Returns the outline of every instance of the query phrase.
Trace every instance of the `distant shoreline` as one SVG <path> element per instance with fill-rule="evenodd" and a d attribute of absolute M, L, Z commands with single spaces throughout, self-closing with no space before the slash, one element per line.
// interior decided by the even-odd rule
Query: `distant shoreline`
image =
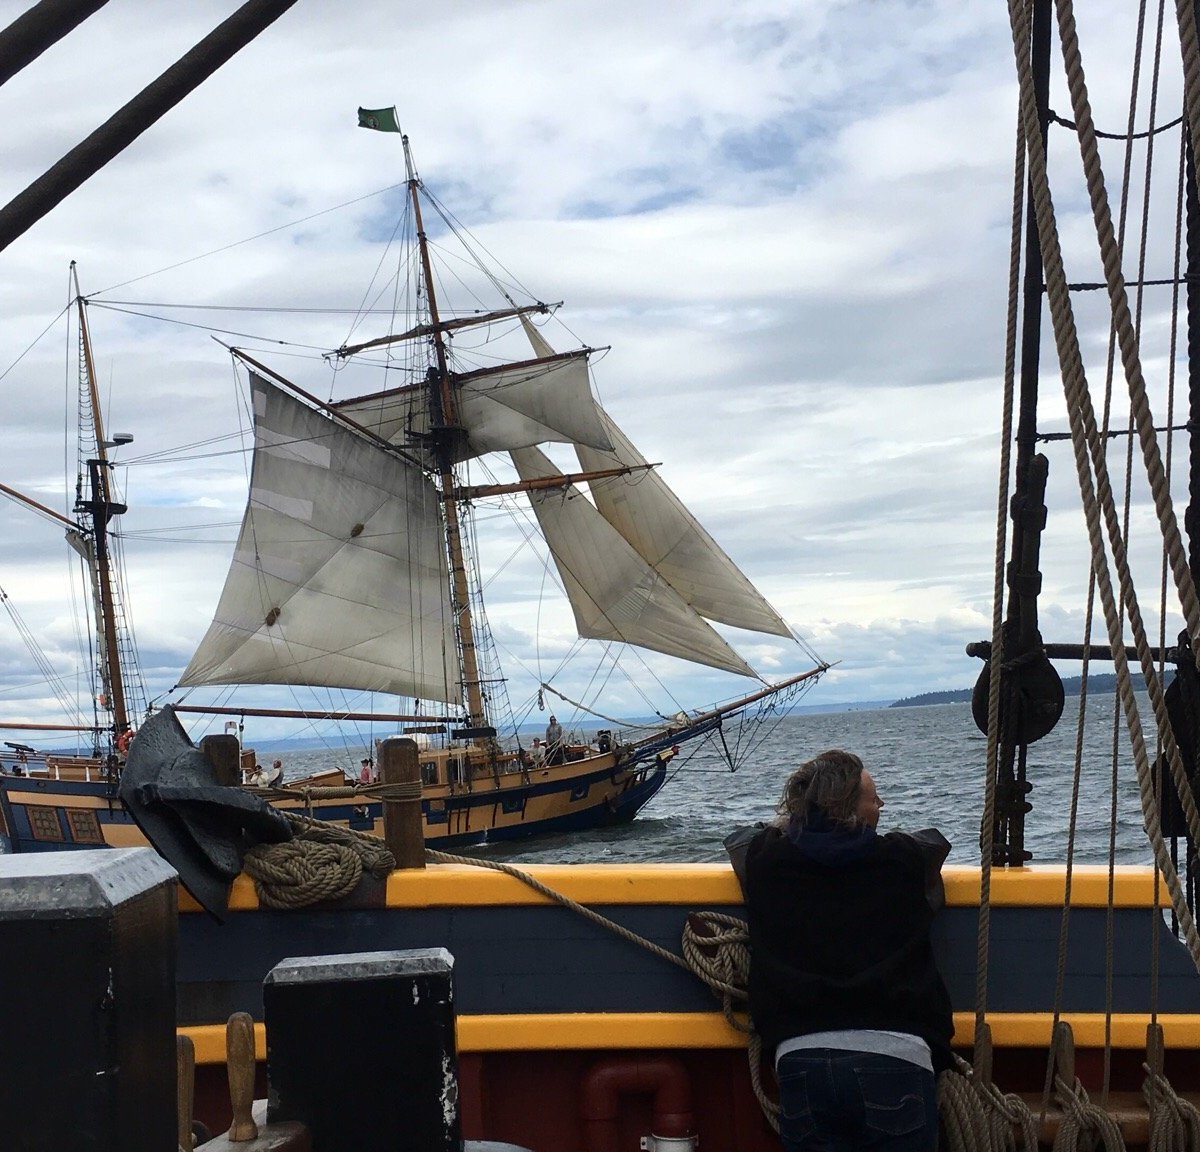
<path fill-rule="evenodd" d="M 925 693 L 895 701 L 885 706 L 892 708 L 915 707 L 939 704 L 969 702 L 972 697 L 973 688 Z M 1116 686 L 1116 674 L 1103 674 L 1088 677 L 1088 692 L 1106 693 L 1114 691 Z M 1064 693 L 1067 697 L 1080 696 L 1082 687 L 1082 676 L 1066 677 L 1062 680 Z M 1167 683 L 1172 678 L 1168 674 Z"/>
<path fill-rule="evenodd" d="M 884 699 L 804 704 L 792 709 L 790 714 L 795 716 L 844 713 L 930 706 L 971 702 L 972 688 L 922 693 L 896 700 Z M 248 741 L 247 745 L 267 754 L 307 751 L 318 748 L 334 748 L 341 742 L 329 737 L 300 738 L 279 738 Z M 1115 690 L 1116 678 L 1112 673 L 1089 677 L 1089 692 L 1110 693 Z M 1080 696 L 1082 677 L 1063 677 L 1064 692 L 1067 697 Z M 353 763 L 366 751 L 365 747 L 345 743 L 341 749 Z M 525 724 L 519 728 L 523 737 L 538 734 L 543 730 L 541 724 Z M 633 717 L 624 722 L 630 724 L 661 722 L 661 718 Z M 0 751 L 0 760 L 11 755 Z M 39 750 L 39 755 L 49 750 Z"/>

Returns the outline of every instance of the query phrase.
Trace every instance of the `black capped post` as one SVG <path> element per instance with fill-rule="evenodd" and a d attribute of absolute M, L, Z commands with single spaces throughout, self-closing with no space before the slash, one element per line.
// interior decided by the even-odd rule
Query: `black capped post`
<path fill-rule="evenodd" d="M 431 948 L 284 959 L 267 975 L 263 989 L 268 1051 L 268 1122 L 301 1121 L 308 1127 L 314 1148 L 324 1152 L 460 1152 L 462 1146 L 452 985 L 453 957 L 444 948 Z"/>
<path fill-rule="evenodd" d="M 0 1035 L 10 1056 L 0 1080 L 0 1149 L 87 1149 L 91 1152 L 157 1152 L 176 1147 L 176 984 L 177 922 L 176 873 L 154 850 L 145 848 L 0 855 L 0 953 L 4 958 L 7 994 L 0 1001 Z"/>

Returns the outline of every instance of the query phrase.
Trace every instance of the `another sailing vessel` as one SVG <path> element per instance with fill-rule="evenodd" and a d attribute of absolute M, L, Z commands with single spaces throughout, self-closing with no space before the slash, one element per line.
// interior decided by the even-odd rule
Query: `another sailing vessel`
<path fill-rule="evenodd" d="M 339 362 L 371 352 L 385 357 L 366 369 L 403 385 L 326 404 L 244 351 L 232 351 L 248 372 L 255 451 L 247 507 L 215 618 L 179 681 L 181 690 L 208 685 L 299 685 L 384 694 L 408 704 L 385 718 L 419 740 L 426 839 L 433 844 L 462 844 L 567 831 L 630 820 L 660 790 L 679 746 L 797 697 L 825 671 L 824 663 L 720 704 L 639 726 L 620 725 L 598 696 L 579 704 L 549 681 L 537 686 L 537 704 L 553 695 L 575 711 L 575 732 L 528 748 L 522 730 L 535 705 L 513 709 L 484 613 L 474 541 L 473 508 L 488 501 L 527 496 L 582 638 L 604 642 L 605 681 L 614 673 L 621 645 L 633 645 L 740 676 L 760 678 L 709 621 L 793 640 L 791 629 L 683 505 L 592 396 L 586 348 L 558 354 L 532 321 L 553 311 L 543 303 L 518 304 L 506 289 L 497 308 L 444 313 L 423 216 L 424 186 L 415 173 L 405 138 L 417 314 L 407 330 L 336 351 Z M 0 807 L 17 850 L 139 842 L 136 829 L 105 785 L 77 779 L 54 785 L 11 778 L 0 782 Z M 369 831 L 382 816 L 377 791 L 351 792 L 339 769 L 272 792 L 276 803 Z M 472 462 L 504 452 L 516 477 L 505 482 L 474 483 Z M 572 445 L 580 471 L 563 472 L 542 449 L 549 443 Z M 180 704 L 176 710 L 255 715 L 253 706 Z M 112 722 L 114 740 L 130 727 L 123 714 Z M 483 278 L 500 288 L 499 276 L 479 263 Z"/>

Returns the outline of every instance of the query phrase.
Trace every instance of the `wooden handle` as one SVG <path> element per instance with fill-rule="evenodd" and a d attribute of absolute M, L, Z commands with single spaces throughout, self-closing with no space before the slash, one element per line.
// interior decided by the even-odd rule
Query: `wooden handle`
<path fill-rule="evenodd" d="M 232 1109 L 232 1123 L 227 1135 L 230 1142 L 247 1142 L 258 1137 L 258 1128 L 252 1116 L 256 1068 L 253 1019 L 248 1013 L 240 1012 L 231 1016 L 227 1025 L 227 1067 Z"/>
<path fill-rule="evenodd" d="M 193 1133 L 195 1053 L 193 1040 L 187 1035 L 178 1035 L 177 1040 L 177 1135 L 179 1148 L 184 1152 L 193 1152 Z"/>

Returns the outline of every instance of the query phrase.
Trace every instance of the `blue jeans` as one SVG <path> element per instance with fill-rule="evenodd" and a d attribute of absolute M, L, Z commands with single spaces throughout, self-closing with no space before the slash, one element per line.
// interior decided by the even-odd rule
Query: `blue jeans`
<path fill-rule="evenodd" d="M 935 1152 L 938 1128 L 934 1073 L 896 1057 L 871 1053 L 820 1048 L 794 1050 L 780 1059 L 777 1070 L 781 1100 L 780 1132 L 786 1152 L 858 1152 L 863 1149 L 885 1152 Z"/>

